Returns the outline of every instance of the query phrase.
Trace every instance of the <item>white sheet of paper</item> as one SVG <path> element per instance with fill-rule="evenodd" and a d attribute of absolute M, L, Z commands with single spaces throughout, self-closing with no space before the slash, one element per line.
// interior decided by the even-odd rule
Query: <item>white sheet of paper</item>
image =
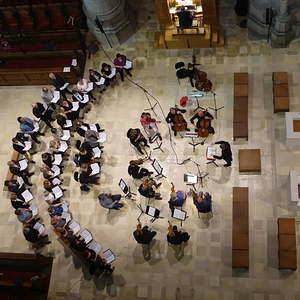
<path fill-rule="evenodd" d="M 214 160 L 216 159 L 212 156 L 216 155 L 216 149 L 214 147 L 210 146 L 208 146 L 207 149 L 207 159 L 210 160 Z"/>
<path fill-rule="evenodd" d="M 41 235 L 45 230 L 45 229 L 44 225 L 38 222 L 32 227 L 39 232 Z"/>
<path fill-rule="evenodd" d="M 69 83 L 65 83 L 60 89 L 61 91 L 68 87 Z"/>
<path fill-rule="evenodd" d="M 61 217 L 63 217 L 61 218 L 66 220 L 66 224 L 67 223 L 71 221 L 71 214 L 66 212 L 63 212 Z"/>
<path fill-rule="evenodd" d="M 79 108 L 79 102 L 73 102 L 72 112 L 73 111 L 77 111 Z"/>
<path fill-rule="evenodd" d="M 16 179 L 19 184 L 20 188 L 24 183 L 24 180 L 20 177 L 16 177 L 18 178 Z"/>
<path fill-rule="evenodd" d="M 93 83 L 92 82 L 88 82 L 88 88 L 84 91 L 89 92 L 93 90 Z"/>
<path fill-rule="evenodd" d="M 68 130 L 63 130 L 63 136 L 61 138 L 62 141 L 66 141 L 70 139 L 70 131 Z"/>
<path fill-rule="evenodd" d="M 154 217 L 155 215 L 155 208 L 151 207 L 149 207 L 148 214 L 149 215 Z"/>
<path fill-rule="evenodd" d="M 74 232 L 72 233 L 76 234 L 80 231 L 81 227 L 80 227 L 79 223 L 75 222 L 77 221 L 73 221 L 67 226 Z"/>
<path fill-rule="evenodd" d="M 80 235 L 84 240 L 85 240 L 86 244 L 93 240 L 91 233 L 87 230 L 86 229 L 82 231 Z"/>
<path fill-rule="evenodd" d="M 101 77 L 100 81 L 96 82 L 95 81 L 96 85 L 98 85 L 99 86 L 104 84 L 105 82 L 105 78 Z"/>
<path fill-rule="evenodd" d="M 179 209 L 175 208 L 173 212 L 173 217 L 178 219 L 184 221 L 186 217 L 186 212 L 183 211 Z"/>
<path fill-rule="evenodd" d="M 55 185 L 60 185 L 61 184 L 61 180 L 59 178 L 55 178 L 52 180 L 52 184 Z"/>
<path fill-rule="evenodd" d="M 68 145 L 65 141 L 61 141 L 60 144 L 60 146 L 58 150 L 60 152 L 64 152 L 68 149 Z"/>
<path fill-rule="evenodd" d="M 90 131 L 91 130 L 98 132 L 96 125 L 97 124 L 89 124 Z"/>
<path fill-rule="evenodd" d="M 95 158 L 100 158 L 101 156 L 101 149 L 99 147 L 96 147 L 92 148 L 94 155 Z"/>
<path fill-rule="evenodd" d="M 114 77 L 116 74 L 116 68 L 113 67 L 111 70 L 111 74 L 108 76 L 106 77 L 110 78 Z"/>
<path fill-rule="evenodd" d="M 104 143 L 107 139 L 107 136 L 105 132 L 100 132 L 99 134 L 99 138 L 98 142 L 100 143 Z"/>
<path fill-rule="evenodd" d="M 78 101 L 82 103 L 84 104 L 89 102 L 89 97 L 86 93 L 83 97 L 84 98 Z"/>
<path fill-rule="evenodd" d="M 188 183 L 192 184 L 196 184 L 197 182 L 197 176 L 195 175 L 190 174 L 187 176 L 188 182 Z"/>
<path fill-rule="evenodd" d="M 34 127 L 33 132 L 37 132 L 39 130 L 39 126 L 37 122 L 34 122 Z"/>
<path fill-rule="evenodd" d="M 124 191 L 124 190 L 126 187 L 126 185 L 124 181 L 122 181 L 124 180 L 120 181 L 119 185 L 122 191 Z"/>
<path fill-rule="evenodd" d="M 95 175 L 100 173 L 100 167 L 98 163 L 94 163 L 90 165 L 90 166 L 92 170 L 92 171 L 90 175 L 91 176 Z"/>
<path fill-rule="evenodd" d="M 70 72 L 71 70 L 71 68 L 69 67 L 64 67 L 63 70 L 63 72 Z"/>
<path fill-rule="evenodd" d="M 55 177 L 59 175 L 60 175 L 60 169 L 57 165 L 53 165 L 51 169 L 51 170 L 53 173 L 53 177 Z"/>
<path fill-rule="evenodd" d="M 133 64 L 132 61 L 128 60 L 126 60 L 126 63 L 124 67 L 126 69 L 131 69 Z"/>
<path fill-rule="evenodd" d="M 163 170 L 158 161 L 155 159 L 152 165 L 155 170 L 158 174 L 161 174 Z"/>
<path fill-rule="evenodd" d="M 97 255 L 98 255 L 102 248 L 102 246 L 98 243 L 94 241 L 91 241 L 89 245 L 88 246 L 89 249 L 93 250 L 96 254 Z"/>
<path fill-rule="evenodd" d="M 110 263 L 114 261 L 116 258 L 113 252 L 109 249 L 107 249 L 107 250 L 103 252 L 103 256 L 106 262 L 106 263 Z"/>
<path fill-rule="evenodd" d="M 30 190 L 26 190 L 21 194 L 24 199 L 26 203 L 32 200 L 33 198 L 32 194 L 28 191 Z"/>
<path fill-rule="evenodd" d="M 65 127 L 68 128 L 73 126 L 71 125 L 73 125 L 71 120 L 66 120 L 66 121 Z"/>
<path fill-rule="evenodd" d="M 77 59 L 72 59 L 71 65 L 75 67 L 77 66 Z"/>
<path fill-rule="evenodd" d="M 20 160 L 19 161 L 20 169 L 21 171 L 25 170 L 28 166 L 28 164 L 26 160 L 24 159 Z"/>
<path fill-rule="evenodd" d="M 60 97 L 60 92 L 58 91 L 54 91 L 54 96 L 52 100 L 50 101 L 53 103 L 57 103 L 59 101 Z"/>
<path fill-rule="evenodd" d="M 38 207 L 36 205 L 32 204 L 32 206 L 31 204 L 29 208 L 31 211 L 33 216 L 36 216 L 38 213 Z"/>
<path fill-rule="evenodd" d="M 61 188 L 59 186 L 55 186 L 52 190 L 52 191 L 54 194 L 56 199 L 57 199 L 63 196 L 63 192 Z"/>
<path fill-rule="evenodd" d="M 26 151 L 30 150 L 32 146 L 32 142 L 30 141 L 25 141 L 25 146 L 23 150 Z"/>
<path fill-rule="evenodd" d="M 87 131 L 89 129 L 85 126 L 83 124 L 80 128 L 85 131 Z"/>
<path fill-rule="evenodd" d="M 54 154 L 54 160 L 53 164 L 56 165 L 60 166 L 59 165 L 61 164 L 62 160 L 62 155 L 60 154 Z"/>

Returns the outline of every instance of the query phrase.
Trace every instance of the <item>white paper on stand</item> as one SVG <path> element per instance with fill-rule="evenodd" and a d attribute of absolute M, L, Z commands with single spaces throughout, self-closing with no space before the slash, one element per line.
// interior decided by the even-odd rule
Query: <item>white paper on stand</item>
<path fill-rule="evenodd" d="M 99 147 L 96 147 L 92 148 L 94 155 L 95 158 L 100 158 L 101 156 L 101 149 Z"/>
<path fill-rule="evenodd" d="M 124 67 L 126 69 L 131 69 L 133 64 L 132 61 L 128 60 L 126 60 L 126 63 Z"/>
<path fill-rule="evenodd" d="M 113 252 L 109 249 L 107 249 L 107 250 L 103 252 L 103 256 L 106 262 L 106 263 L 110 263 L 114 261 L 116 258 Z"/>
<path fill-rule="evenodd" d="M 79 108 L 79 102 L 73 102 L 72 112 L 73 111 L 77 111 Z"/>
<path fill-rule="evenodd" d="M 151 207 L 149 207 L 148 214 L 149 215 L 153 217 L 155 216 L 155 208 Z"/>
<path fill-rule="evenodd" d="M 67 226 L 74 232 L 72 233 L 76 234 L 80 231 L 81 227 L 80 227 L 79 223 L 75 222 L 77 221 L 73 221 Z"/>
<path fill-rule="evenodd" d="M 184 221 L 186 218 L 186 212 L 179 209 L 175 208 L 173 212 L 173 217 L 180 220 Z"/>
<path fill-rule="evenodd" d="M 68 149 L 68 145 L 65 141 L 61 141 L 60 144 L 60 146 L 58 150 L 60 152 L 64 152 Z"/>
<path fill-rule="evenodd" d="M 55 186 L 52 190 L 52 191 L 54 194 L 56 199 L 58 199 L 62 197 L 63 196 L 63 192 L 61 188 L 59 186 Z"/>
<path fill-rule="evenodd" d="M 62 155 L 60 154 L 54 154 L 54 160 L 53 164 L 56 165 L 60 166 L 59 165 L 61 164 L 62 160 Z"/>
<path fill-rule="evenodd" d="M 210 146 L 208 146 L 207 149 L 207 160 L 215 160 L 214 155 L 216 155 L 216 149 L 214 147 Z"/>
<path fill-rule="evenodd" d="M 112 68 L 111 70 L 111 74 L 108 76 L 106 77 L 110 78 L 114 77 L 116 74 L 116 68 Z"/>
<path fill-rule="evenodd" d="M 20 187 L 24 184 L 24 180 L 20 177 L 18 175 L 17 180 L 17 181 Z"/>
<path fill-rule="evenodd" d="M 63 72 L 70 72 L 71 70 L 71 68 L 69 67 L 64 67 L 63 70 Z"/>
<path fill-rule="evenodd" d="M 61 217 L 63 218 L 61 219 L 65 219 L 66 223 L 69 223 L 70 222 L 72 218 L 71 219 L 71 214 L 66 212 L 63 212 Z"/>
<path fill-rule="evenodd" d="M 21 194 L 24 199 L 26 203 L 32 200 L 33 198 L 32 194 L 28 191 L 30 190 L 26 190 Z"/>
<path fill-rule="evenodd" d="M 71 65 L 75 67 L 77 66 L 77 59 L 72 59 Z"/>
<path fill-rule="evenodd" d="M 99 134 L 99 138 L 98 142 L 103 143 L 107 140 L 107 136 L 105 132 L 100 132 Z"/>
<path fill-rule="evenodd" d="M 92 171 L 90 175 L 91 176 L 95 175 L 100 173 L 100 167 L 98 163 L 94 163 L 90 165 L 90 166 L 92 170 Z"/>
<path fill-rule="evenodd" d="M 23 150 L 26 151 L 30 150 L 32 146 L 32 142 L 30 141 L 25 141 L 25 146 Z"/>
<path fill-rule="evenodd" d="M 100 81 L 96 82 L 95 81 L 96 85 L 98 85 L 99 86 L 104 84 L 105 82 L 105 78 L 101 77 Z"/>
<path fill-rule="evenodd" d="M 69 83 L 65 83 L 60 89 L 61 91 L 68 87 Z"/>
<path fill-rule="evenodd" d="M 68 128 L 71 127 L 73 126 L 71 125 L 73 125 L 71 120 L 66 120 L 66 123 L 64 127 Z"/>
<path fill-rule="evenodd" d="M 70 131 L 68 130 L 63 130 L 63 136 L 61 138 L 62 141 L 66 141 L 69 140 L 70 136 Z"/>
<path fill-rule="evenodd" d="M 84 95 L 82 100 L 79 100 L 80 102 L 84 104 L 88 102 L 89 102 L 89 96 L 86 94 Z"/>
<path fill-rule="evenodd" d="M 91 233 L 87 230 L 86 229 L 84 230 L 80 233 L 80 236 L 84 239 L 86 244 L 87 244 L 92 241 L 93 238 L 92 237 Z"/>
<path fill-rule="evenodd" d="M 38 222 L 32 227 L 40 233 L 38 234 L 42 234 L 45 230 L 45 229 L 44 225 Z"/>
<path fill-rule="evenodd" d="M 26 160 L 24 159 L 20 160 L 19 161 L 20 169 L 21 171 L 25 170 L 28 166 L 28 164 Z"/>
<path fill-rule="evenodd" d="M 60 97 L 60 92 L 58 91 L 54 91 L 54 96 L 52 100 L 50 101 L 53 103 L 57 103 L 59 101 Z"/>
<path fill-rule="evenodd" d="M 93 240 L 93 242 L 92 240 L 88 246 L 89 249 L 93 250 L 96 254 L 97 255 L 98 255 L 102 248 L 102 246 L 98 243 Z"/>
<path fill-rule="evenodd" d="M 93 83 L 92 82 L 88 82 L 88 86 L 86 90 L 84 91 L 89 92 L 93 90 Z"/>
<path fill-rule="evenodd" d="M 53 165 L 53 168 L 52 166 L 51 170 L 53 173 L 53 177 L 58 177 L 56 176 L 60 175 L 60 169 L 57 165 Z"/>

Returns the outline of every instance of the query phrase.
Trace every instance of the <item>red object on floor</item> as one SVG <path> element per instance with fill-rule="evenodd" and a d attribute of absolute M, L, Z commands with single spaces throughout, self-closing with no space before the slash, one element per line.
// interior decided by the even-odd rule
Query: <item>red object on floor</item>
<path fill-rule="evenodd" d="M 189 97 L 185 96 L 181 98 L 180 101 L 180 105 L 183 107 L 185 107 L 187 103 L 188 99 L 188 98 Z"/>

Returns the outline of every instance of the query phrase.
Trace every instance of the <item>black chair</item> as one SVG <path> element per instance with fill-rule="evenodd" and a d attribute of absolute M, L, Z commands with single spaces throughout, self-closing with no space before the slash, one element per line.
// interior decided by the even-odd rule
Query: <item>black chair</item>
<path fill-rule="evenodd" d="M 175 65 L 175 69 L 177 70 L 181 68 L 185 67 L 185 66 L 184 62 L 177 62 Z"/>

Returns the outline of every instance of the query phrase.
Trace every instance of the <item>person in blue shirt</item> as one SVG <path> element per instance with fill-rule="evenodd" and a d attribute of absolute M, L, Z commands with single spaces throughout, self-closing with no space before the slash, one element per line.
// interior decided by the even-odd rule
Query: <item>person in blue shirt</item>
<path fill-rule="evenodd" d="M 186 195 L 185 192 L 181 191 L 175 191 L 175 188 L 173 183 L 171 183 L 172 186 L 170 195 L 170 199 L 168 203 L 169 203 L 169 207 L 171 211 L 172 214 L 174 210 L 175 206 L 182 207 L 186 199 Z"/>
<path fill-rule="evenodd" d="M 50 205 L 48 209 L 49 215 L 50 217 L 59 216 L 61 216 L 63 212 L 63 207 L 60 205 L 51 205 L 51 207 Z"/>
<path fill-rule="evenodd" d="M 193 191 L 192 190 L 193 198 L 193 202 L 197 209 L 200 213 L 207 213 L 211 212 L 212 208 L 212 204 L 211 195 L 207 192 L 205 193 L 201 192 L 198 194 Z"/>
<path fill-rule="evenodd" d="M 38 141 L 37 136 L 41 135 L 42 137 L 44 134 L 35 129 L 35 124 L 37 124 L 36 122 L 29 118 L 25 117 L 18 117 L 17 119 L 20 124 L 20 131 L 25 134 L 29 134 L 34 141 L 39 144 L 42 142 Z"/>

